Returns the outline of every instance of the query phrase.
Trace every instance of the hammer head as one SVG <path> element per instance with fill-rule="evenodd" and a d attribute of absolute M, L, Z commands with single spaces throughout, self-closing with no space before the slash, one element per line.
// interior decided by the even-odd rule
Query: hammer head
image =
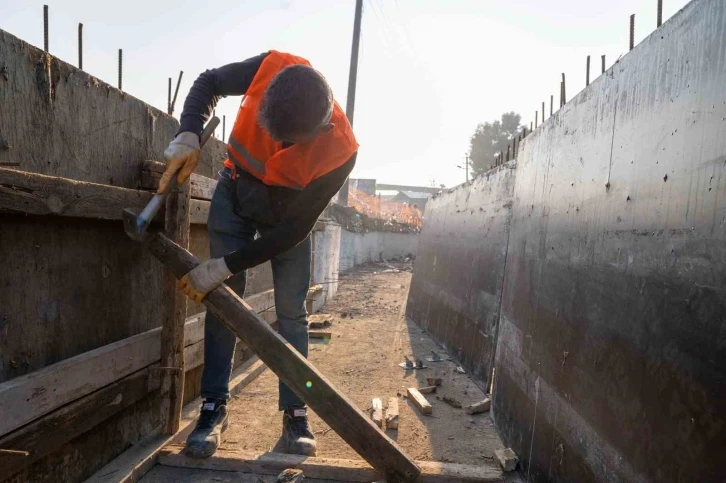
<path fill-rule="evenodd" d="M 145 239 L 149 225 L 149 221 L 136 214 L 136 213 L 129 209 L 123 209 L 123 219 L 124 229 L 127 235 L 134 241 L 141 242 Z"/>

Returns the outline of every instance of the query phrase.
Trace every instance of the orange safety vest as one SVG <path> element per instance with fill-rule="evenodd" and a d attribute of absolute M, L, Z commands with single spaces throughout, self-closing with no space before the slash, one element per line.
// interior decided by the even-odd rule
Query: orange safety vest
<path fill-rule="evenodd" d="M 301 190 L 314 180 L 345 164 L 357 150 L 358 146 L 348 119 L 339 105 L 335 102 L 331 122 L 336 126 L 331 131 L 322 133 L 310 142 L 283 148 L 282 143 L 272 139 L 267 131 L 258 125 L 257 114 L 259 106 L 266 88 L 276 74 L 289 65 L 298 64 L 311 65 L 305 59 L 285 53 L 270 51 L 261 64 L 241 103 L 227 147 L 228 157 L 224 164 L 229 168 L 243 169 L 269 186 L 279 186 Z"/>

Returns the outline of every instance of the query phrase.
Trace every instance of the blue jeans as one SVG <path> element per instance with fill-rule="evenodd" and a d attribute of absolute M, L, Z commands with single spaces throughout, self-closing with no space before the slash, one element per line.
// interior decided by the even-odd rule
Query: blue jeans
<path fill-rule="evenodd" d="M 306 298 L 310 282 L 311 244 L 309 237 L 294 248 L 273 258 L 271 262 L 273 276 L 275 307 L 279 325 L 279 333 L 305 358 L 308 354 L 308 327 L 306 305 Z M 259 232 L 261 239 L 271 227 L 240 216 L 235 207 L 235 182 L 231 180 L 228 169 L 220 172 L 221 178 L 213 195 L 208 220 L 208 231 L 211 258 L 217 258 L 243 248 L 254 240 L 255 234 Z M 208 311 L 205 322 L 205 343 L 204 366 L 201 385 L 202 398 L 230 399 L 229 384 L 236 341 L 236 335 Z M 304 406 L 303 402 L 285 385 L 279 382 L 279 409 L 283 410 L 291 406 Z M 240 296 L 244 295 L 247 271 L 236 274 L 225 282 Z"/>

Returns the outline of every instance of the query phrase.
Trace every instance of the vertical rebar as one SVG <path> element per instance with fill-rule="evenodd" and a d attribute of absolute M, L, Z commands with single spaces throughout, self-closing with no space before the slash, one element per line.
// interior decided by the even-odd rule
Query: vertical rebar
<path fill-rule="evenodd" d="M 122 70 L 123 56 L 122 49 L 118 49 L 118 89 L 122 91 L 122 78 L 123 68 Z"/>
<path fill-rule="evenodd" d="M 605 73 L 606 67 L 606 57 L 605 55 L 601 55 L 601 63 L 602 73 Z"/>
<path fill-rule="evenodd" d="M 590 80 L 590 59 L 591 59 L 590 55 L 587 56 L 586 67 L 586 86 L 589 86 Z"/>
<path fill-rule="evenodd" d="M 222 140 L 225 141 L 226 139 L 226 115 L 223 115 L 222 125 L 223 123 L 222 130 Z"/>
<path fill-rule="evenodd" d="M 171 101 L 172 79 L 170 76 L 168 79 L 168 93 L 167 112 L 170 116 L 171 114 Z"/>
<path fill-rule="evenodd" d="M 632 50 L 634 47 L 634 34 L 635 18 L 635 14 L 630 15 L 630 33 L 629 46 L 629 50 Z"/>
<path fill-rule="evenodd" d="M 544 124 L 545 114 L 545 103 L 543 100 L 542 105 L 542 121 Z"/>
<path fill-rule="evenodd" d="M 82 70 L 83 68 L 83 24 L 79 22 L 78 27 L 78 68 Z"/>
<path fill-rule="evenodd" d="M 534 127 L 536 128 L 538 125 L 538 115 L 539 113 L 537 109 L 535 112 L 535 118 Z"/>
<path fill-rule="evenodd" d="M 662 18 L 663 0 L 658 0 L 657 5 L 657 27 L 660 27 L 662 24 Z"/>
<path fill-rule="evenodd" d="M 48 5 L 44 5 L 43 10 L 44 32 L 44 48 L 45 52 L 49 52 L 49 32 Z"/>
<path fill-rule="evenodd" d="M 183 71 L 180 71 L 180 72 L 176 86 L 175 92 L 171 102 L 170 110 L 169 114 L 172 115 L 174 110 L 175 104 L 177 98 L 178 92 L 180 85 L 181 80 L 183 75 Z"/>
<path fill-rule="evenodd" d="M 513 138 L 512 143 L 512 159 L 516 159 L 517 153 L 517 143 L 518 137 L 516 134 Z"/>
<path fill-rule="evenodd" d="M 508 143 L 507 150 L 506 159 L 507 163 L 510 159 L 510 151 L 511 147 Z"/>
<path fill-rule="evenodd" d="M 550 116 L 554 115 L 553 114 L 553 101 L 554 97 L 555 96 L 551 95 L 550 102 Z"/>
<path fill-rule="evenodd" d="M 533 124 L 534 123 L 530 122 L 530 132 L 534 131 L 533 130 Z"/>

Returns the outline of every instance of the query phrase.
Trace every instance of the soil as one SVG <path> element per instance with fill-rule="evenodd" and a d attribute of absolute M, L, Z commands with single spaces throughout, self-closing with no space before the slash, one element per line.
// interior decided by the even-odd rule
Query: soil
<path fill-rule="evenodd" d="M 386 431 L 411 457 L 418 460 L 441 461 L 481 465 L 491 462 L 493 450 L 504 447 L 487 413 L 472 416 L 436 398 L 446 396 L 460 401 L 464 406 L 483 400 L 486 394 L 464 374 L 457 373 L 455 362 L 429 362 L 424 360 L 433 350 L 443 357 L 445 353 L 430 337 L 403 315 L 411 276 L 411 262 L 390 262 L 356 268 L 342 277 L 336 297 L 310 320 L 330 320 L 332 325 L 322 330 L 333 332 L 329 341 L 311 339 L 309 358 L 337 388 L 341 390 L 362 409 L 370 408 L 372 398 L 381 397 L 385 408 L 390 397 L 399 397 L 399 429 Z M 278 380 L 268 369 L 230 403 L 230 426 L 223 436 L 223 446 L 265 452 L 277 447 L 283 418 L 277 410 Z M 311 410 L 310 421 L 318 443 L 318 456 L 336 458 L 359 459 L 358 455 Z M 436 394 L 424 395 L 433 407 L 432 416 L 424 416 L 405 396 L 407 387 L 427 387 L 426 377 L 440 377 L 443 381 Z M 428 368 L 421 370 L 405 370 L 397 365 L 404 361 L 404 355 L 412 360 L 421 359 Z"/>

